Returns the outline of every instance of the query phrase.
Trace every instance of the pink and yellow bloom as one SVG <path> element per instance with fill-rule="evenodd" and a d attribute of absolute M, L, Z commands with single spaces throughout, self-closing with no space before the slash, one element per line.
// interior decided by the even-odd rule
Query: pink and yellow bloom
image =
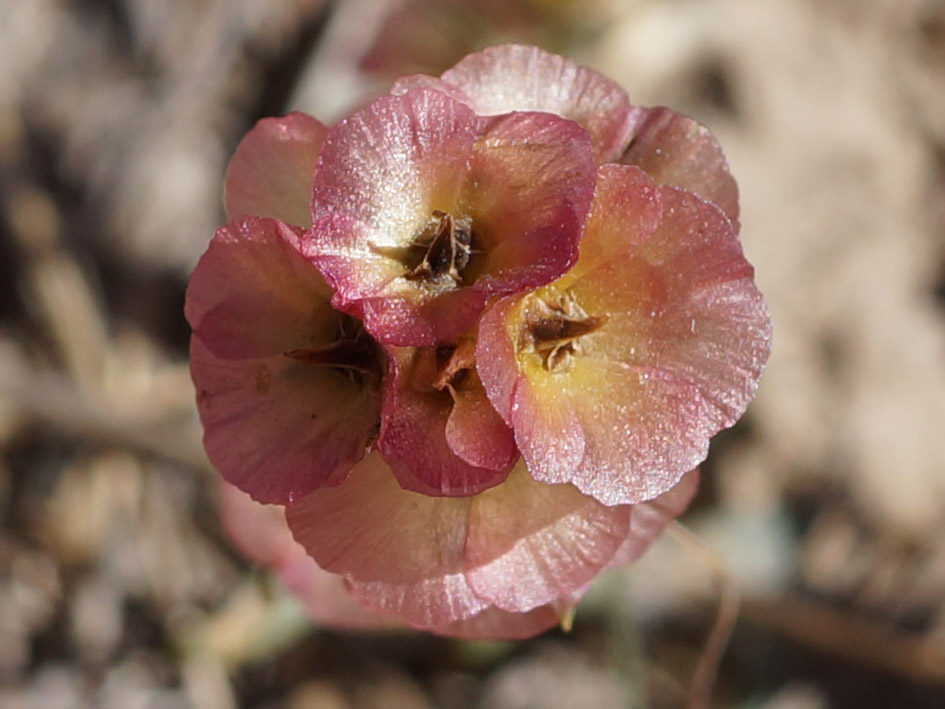
<path fill-rule="evenodd" d="M 705 128 L 668 110 L 633 107 L 622 90 L 600 74 L 533 47 L 506 45 L 471 55 L 440 77 L 403 76 L 386 95 L 330 128 L 300 114 L 260 122 L 240 144 L 226 174 L 225 203 L 230 224 L 220 229 L 192 275 L 185 311 L 193 329 L 192 370 L 208 455 L 225 479 L 259 502 L 284 505 L 284 515 L 246 501 L 226 508 L 227 529 L 253 560 L 274 568 L 323 622 L 362 625 L 367 612 L 379 613 L 380 625 L 400 624 L 455 636 L 523 637 L 546 629 L 573 606 L 601 570 L 634 560 L 690 501 L 711 436 L 740 418 L 752 397 L 769 350 L 769 318 L 738 240 L 737 190 L 716 141 Z M 332 614 L 338 597 L 353 616 Z"/>

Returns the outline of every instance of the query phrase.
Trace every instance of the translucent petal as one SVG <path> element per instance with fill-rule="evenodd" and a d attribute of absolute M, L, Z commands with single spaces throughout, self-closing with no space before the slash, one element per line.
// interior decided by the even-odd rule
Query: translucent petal
<path fill-rule="evenodd" d="M 690 118 L 664 107 L 638 108 L 634 109 L 634 127 L 632 139 L 620 162 L 641 167 L 658 183 L 684 188 L 717 205 L 735 225 L 737 232 L 739 211 L 737 186 L 718 142 L 709 130 Z"/>
<path fill-rule="evenodd" d="M 309 206 L 314 168 L 327 129 L 321 122 L 303 113 L 293 113 L 280 118 L 262 118 L 242 139 L 228 165 L 224 186 L 224 203 L 228 221 L 235 221 L 245 216 L 271 217 L 291 224 L 306 227 L 310 224 Z"/>
<path fill-rule="evenodd" d="M 628 143 L 633 124 L 628 96 L 622 88 L 594 70 L 577 65 L 571 60 L 528 45 L 507 44 L 494 47 L 469 55 L 441 76 L 443 80 L 457 87 L 470 98 L 471 104 L 477 113 L 488 115 L 508 113 L 514 111 L 538 111 L 552 113 L 576 122 L 590 134 L 595 158 L 598 163 L 610 162 L 619 158 Z"/>

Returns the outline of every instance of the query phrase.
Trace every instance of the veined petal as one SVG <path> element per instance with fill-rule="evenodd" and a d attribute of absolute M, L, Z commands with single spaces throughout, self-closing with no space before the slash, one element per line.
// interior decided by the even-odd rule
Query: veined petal
<path fill-rule="evenodd" d="M 491 470 L 509 471 L 518 456 L 513 433 L 492 407 L 475 370 L 471 370 L 468 375 L 469 382 L 455 390 L 452 410 L 445 426 L 446 440 L 451 451 L 471 465 L 478 466 Z"/>
<path fill-rule="evenodd" d="M 287 518 L 294 535 L 322 568 L 344 575 L 352 593 L 368 606 L 398 614 L 413 626 L 434 629 L 471 618 L 491 607 L 518 612 L 530 611 L 579 593 L 593 577 L 608 564 L 629 533 L 630 507 L 606 507 L 566 486 L 546 486 L 534 481 L 520 464 L 505 482 L 473 497 L 429 497 L 402 489 L 376 452 L 357 465 L 342 486 L 320 490 L 287 507 Z"/>
<path fill-rule="evenodd" d="M 520 462 L 503 485 L 477 496 L 471 509 L 466 552 L 467 575 L 475 592 L 503 610 L 522 612 L 567 596 L 590 582 L 610 561 L 628 535 L 631 510 L 629 506 L 607 507 L 569 485 L 546 485 L 536 482 Z"/>
<path fill-rule="evenodd" d="M 552 54 L 534 46 L 507 44 L 488 48 L 468 56 L 442 75 L 443 81 L 453 84 L 466 94 L 477 113 L 490 115 L 521 111 L 538 111 L 552 113 L 576 122 L 590 134 L 595 158 L 598 164 L 618 160 L 629 141 L 633 122 L 628 97 L 622 88 L 596 71 L 576 64 L 570 59 Z"/>
<path fill-rule="evenodd" d="M 370 454 L 353 469 L 342 486 L 320 490 L 287 507 L 287 521 L 295 537 L 322 568 L 342 575 L 347 579 L 350 591 L 364 602 L 377 609 L 395 613 L 414 626 L 430 628 L 469 618 L 490 605 L 473 592 L 464 575 L 464 553 L 469 508 L 472 498 L 431 497 L 403 490 L 377 452 Z"/>
<path fill-rule="evenodd" d="M 305 252 L 335 289 L 334 305 L 363 317 L 366 329 L 384 343 L 400 346 L 431 346 L 451 339 L 473 325 L 488 296 L 536 287 L 560 275 L 574 261 L 580 229 L 590 205 L 595 177 L 588 136 L 575 123 L 547 114 L 517 114 L 492 118 L 479 117 L 466 105 L 437 90 L 411 89 L 402 94 L 385 96 L 330 130 L 316 170 L 312 205 L 313 229 L 306 235 Z"/>
<path fill-rule="evenodd" d="M 249 219 L 220 229 L 191 277 L 185 310 L 194 332 L 191 341 L 191 367 L 208 458 L 226 479 L 261 502 L 285 502 L 323 485 L 337 484 L 374 439 L 379 417 L 379 381 L 383 355 L 354 319 L 333 310 L 328 303 L 329 290 L 314 267 L 298 253 L 298 230 L 272 220 Z"/>
<path fill-rule="evenodd" d="M 503 611 L 495 607 L 490 607 L 467 619 L 456 621 L 450 624 L 432 629 L 435 634 L 448 637 L 462 638 L 468 640 L 520 640 L 532 637 L 559 624 L 561 620 L 559 609 L 553 604 L 548 604 L 524 613 Z"/>
<path fill-rule="evenodd" d="M 637 504 L 632 507 L 630 522 L 630 530 L 628 536 L 611 561 L 611 566 L 625 565 L 635 561 L 645 553 L 661 534 L 668 524 L 681 515 L 688 507 L 697 492 L 699 481 L 699 469 L 694 469 L 683 476 L 679 482 L 668 491 L 647 502 Z"/>
<path fill-rule="evenodd" d="M 634 128 L 630 144 L 620 160 L 624 164 L 639 166 L 658 183 L 683 188 L 718 206 L 734 224 L 737 232 L 739 211 L 737 185 L 730 172 L 718 141 L 708 129 L 690 118 L 664 107 L 645 108 L 635 107 L 633 111 Z"/>
<path fill-rule="evenodd" d="M 480 375 L 493 404 L 513 428 L 519 448 L 536 480 L 552 483 L 569 482 L 606 504 L 630 504 L 649 500 L 669 490 L 705 457 L 710 437 L 737 420 L 752 397 L 770 347 L 770 321 L 730 221 L 715 206 L 684 190 L 662 186 L 653 190 L 641 184 L 637 170 L 605 165 L 599 172 L 598 194 L 583 237 L 581 255 L 573 270 L 559 280 L 528 295 L 501 300 L 481 318 L 477 361 L 502 355 L 506 361 L 480 367 Z M 658 217 L 606 219 L 618 204 L 635 204 L 648 213 L 657 208 Z M 518 373 L 513 382 L 507 373 L 495 376 L 505 367 Z"/>
<path fill-rule="evenodd" d="M 280 118 L 262 118 L 242 139 L 228 165 L 224 186 L 224 204 L 228 221 L 235 221 L 246 216 L 269 217 L 306 228 L 310 223 L 309 205 L 315 164 L 327 130 L 326 126 L 311 116 L 296 112 Z"/>
<path fill-rule="evenodd" d="M 331 292 L 318 272 L 300 253 L 299 238 L 302 230 L 270 219 L 247 218 L 219 229 L 192 274 L 186 293 L 185 315 L 194 332 L 208 349 L 221 358 L 232 359 L 270 356 L 317 344 L 335 335 L 340 315 L 330 307 Z"/>
<path fill-rule="evenodd" d="M 484 252 L 482 273 L 475 286 L 492 295 L 519 291 L 546 283 L 561 275 L 575 262 L 582 226 L 592 202 L 595 176 L 586 133 L 571 122 L 552 115 L 532 112 L 503 115 L 492 119 L 475 146 L 471 184 L 468 191 L 472 220 Z"/>
<path fill-rule="evenodd" d="M 394 81 L 389 92 L 395 95 L 403 94 L 413 89 L 426 89 L 435 90 L 445 94 L 456 100 L 469 105 L 473 107 L 471 99 L 457 86 L 441 79 L 424 74 L 410 74 L 401 76 Z"/>
<path fill-rule="evenodd" d="M 204 430 L 204 446 L 211 462 L 224 478 L 249 494 L 258 502 L 283 504 L 321 486 L 339 484 L 353 464 L 363 456 L 375 433 L 378 419 L 378 398 L 375 390 L 352 380 L 343 372 L 312 365 L 280 355 L 264 358 L 226 360 L 218 358 L 204 346 L 198 338 L 192 337 L 190 346 L 191 372 L 197 391 L 197 404 Z"/>

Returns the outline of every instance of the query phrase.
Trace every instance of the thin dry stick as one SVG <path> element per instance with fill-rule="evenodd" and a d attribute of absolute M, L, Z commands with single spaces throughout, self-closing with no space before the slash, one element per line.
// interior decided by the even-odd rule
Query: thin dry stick
<path fill-rule="evenodd" d="M 857 615 L 855 611 L 831 608 L 818 602 L 801 598 L 783 598 L 777 599 L 747 598 L 743 615 L 748 622 L 773 630 L 794 641 L 844 660 L 878 668 L 913 681 L 936 686 L 945 686 L 945 645 L 932 636 L 907 632 L 885 623 Z"/>
<path fill-rule="evenodd" d="M 674 521 L 667 528 L 668 533 L 688 551 L 699 557 L 703 564 L 710 570 L 719 599 L 718 610 L 714 623 L 693 673 L 689 694 L 688 709 L 708 709 L 719 666 L 739 613 L 740 603 L 740 594 L 737 584 L 728 572 L 719 556 L 681 523 Z"/>

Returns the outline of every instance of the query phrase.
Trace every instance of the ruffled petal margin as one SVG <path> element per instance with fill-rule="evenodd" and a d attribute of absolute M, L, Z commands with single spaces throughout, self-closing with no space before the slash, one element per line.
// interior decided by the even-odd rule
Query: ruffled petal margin
<path fill-rule="evenodd" d="M 520 463 L 505 482 L 474 497 L 459 498 L 429 497 L 401 489 L 380 457 L 373 453 L 355 468 L 342 487 L 320 490 L 287 507 L 287 521 L 295 537 L 324 569 L 344 575 L 352 593 L 368 606 L 399 615 L 414 627 L 433 628 L 467 619 L 491 607 L 506 611 L 527 612 L 572 596 L 606 566 L 630 533 L 630 507 L 606 507 L 566 486 L 545 486 L 534 481 Z"/>
<path fill-rule="evenodd" d="M 615 161 L 622 155 L 629 141 L 633 124 L 628 96 L 620 86 L 596 71 L 576 64 L 570 59 L 552 54 L 534 46 L 506 44 L 488 48 L 467 56 L 441 76 L 443 81 L 456 87 L 469 97 L 469 103 L 478 114 L 491 115 L 520 111 L 537 111 L 555 114 L 574 121 L 590 134 L 595 159 L 598 164 Z"/>
<path fill-rule="evenodd" d="M 468 106 L 438 91 L 415 89 L 382 98 L 330 129 L 317 165 L 312 202 L 312 228 L 305 238 L 305 252 L 335 290 L 333 305 L 363 318 L 366 329 L 378 340 L 396 346 L 429 346 L 449 340 L 473 325 L 489 296 L 533 288 L 560 276 L 575 260 L 581 227 L 592 200 L 595 177 L 588 135 L 573 122 L 546 113 L 519 113 L 487 118 L 475 114 Z M 461 260 L 438 264 L 436 271 L 417 271 L 425 249 L 431 249 L 434 234 L 454 236 L 461 229 L 468 249 Z"/>
<path fill-rule="evenodd" d="M 307 614 L 317 624 L 340 629 L 387 631 L 404 630 L 407 626 L 400 617 L 370 610 L 362 605 L 348 592 L 343 578 L 320 568 L 316 563 L 294 539 L 286 523 L 283 507 L 258 504 L 234 486 L 224 483 L 218 488 L 222 529 L 240 552 L 249 560 L 273 571 L 286 588 L 298 598 Z M 511 640 L 531 637 L 558 624 L 563 614 L 577 599 L 563 599 L 523 613 L 512 613 L 490 607 L 469 618 L 427 630 L 435 634 L 468 639 Z"/>
<path fill-rule="evenodd" d="M 739 191 L 717 139 L 708 129 L 690 118 L 664 107 L 645 108 L 635 107 L 633 111 L 633 133 L 628 148 L 619 161 L 624 164 L 639 166 L 659 184 L 683 188 L 718 206 L 733 223 L 737 233 L 739 210 Z"/>

